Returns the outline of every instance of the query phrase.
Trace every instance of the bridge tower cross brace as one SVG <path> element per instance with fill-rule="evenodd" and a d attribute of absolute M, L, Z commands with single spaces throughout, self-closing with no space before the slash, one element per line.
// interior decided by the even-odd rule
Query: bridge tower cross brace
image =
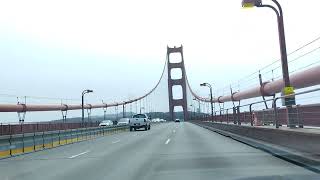
<path fill-rule="evenodd" d="M 173 48 L 167 47 L 167 57 L 168 63 L 167 61 L 168 69 L 168 88 L 169 102 L 169 106 L 170 120 L 174 120 L 175 119 L 174 108 L 176 106 L 181 106 L 183 110 L 184 120 L 188 120 L 187 92 L 186 89 L 186 75 L 184 63 L 183 52 L 183 47 L 181 44 L 181 47 L 175 47 Z M 183 95 L 182 94 L 182 99 L 174 99 L 173 96 L 173 86 L 181 86 Z M 171 74 L 171 70 L 176 68 L 180 69 L 182 73 L 182 75 L 181 79 L 172 79 Z M 180 53 L 181 55 L 181 62 L 175 63 L 171 63 L 170 58 L 170 54 L 172 53 Z"/>

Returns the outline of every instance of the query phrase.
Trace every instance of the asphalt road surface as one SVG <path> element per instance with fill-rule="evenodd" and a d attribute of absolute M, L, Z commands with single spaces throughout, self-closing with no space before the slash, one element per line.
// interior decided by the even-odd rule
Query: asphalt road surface
<path fill-rule="evenodd" d="M 69 180 L 163 180 L 171 179 L 178 180 L 217 179 L 260 179 L 320 179 L 318 175 L 308 170 L 275 157 L 269 154 L 190 123 L 167 123 L 152 126 L 151 131 L 145 131 L 127 132 L 101 137 L 91 141 L 87 141 L 23 155 L 6 159 L 0 160 L 0 180 L 58 180 L 62 179 Z"/>

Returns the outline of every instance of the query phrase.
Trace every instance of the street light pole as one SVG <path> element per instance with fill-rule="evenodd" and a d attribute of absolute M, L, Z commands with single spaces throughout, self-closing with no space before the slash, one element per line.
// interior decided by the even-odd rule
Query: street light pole
<path fill-rule="evenodd" d="M 123 112 L 122 115 L 123 113 L 123 118 L 125 118 L 125 101 L 123 104 Z"/>
<path fill-rule="evenodd" d="M 276 13 L 277 17 L 278 28 L 279 40 L 281 59 L 282 74 L 284 83 L 284 87 L 282 91 L 284 95 L 287 95 L 294 94 L 294 90 L 292 86 L 291 86 L 288 67 L 287 55 L 286 44 L 284 28 L 283 13 L 282 7 L 281 7 L 280 3 L 276 0 L 270 0 L 275 4 L 276 4 L 277 8 L 274 7 L 274 6 L 262 4 L 262 0 L 243 0 L 242 2 L 242 6 L 246 8 L 255 6 L 258 7 L 265 7 L 270 8 Z M 288 126 L 291 127 L 295 127 L 295 126 L 292 121 L 294 119 L 291 115 L 293 110 L 292 105 L 295 105 L 295 98 L 294 96 L 292 97 L 288 97 L 284 99 L 284 105 L 287 107 L 288 111 Z"/>
<path fill-rule="evenodd" d="M 192 99 L 198 102 L 198 108 L 197 113 L 201 113 L 200 100 L 196 99 L 197 98 Z"/>
<path fill-rule="evenodd" d="M 214 105 L 215 106 L 214 102 L 213 101 L 212 88 L 212 86 L 208 84 L 206 85 L 209 85 L 210 91 L 211 105 L 211 110 L 212 114 L 211 112 L 212 116 L 212 120 L 214 120 L 213 117 L 213 111 L 215 111 L 215 107 L 214 107 L 213 108 L 213 103 Z"/>
<path fill-rule="evenodd" d="M 118 121 L 118 105 L 117 103 L 115 107 L 116 117 L 116 121 Z"/>
<path fill-rule="evenodd" d="M 83 90 L 82 95 L 82 106 L 81 104 L 82 110 L 82 122 L 81 120 L 82 123 L 82 127 L 84 124 L 84 94 L 85 94 Z"/>
<path fill-rule="evenodd" d="M 190 113 L 190 119 L 193 120 L 192 112 L 193 110 L 193 105 L 191 103 L 190 108 L 191 106 Z"/>
<path fill-rule="evenodd" d="M 195 108 L 194 112 L 195 114 L 195 118 L 198 118 L 199 114 L 198 115 L 199 109 L 196 108 L 196 105 L 194 105 L 194 110 Z M 197 99 L 195 98 L 193 98 L 193 101 L 197 101 Z"/>
<path fill-rule="evenodd" d="M 84 95 L 88 93 L 92 93 L 94 91 L 92 90 L 86 89 L 88 90 L 84 90 L 82 93 L 82 105 L 81 103 L 82 111 L 82 127 L 84 124 Z"/>
<path fill-rule="evenodd" d="M 212 88 L 211 84 L 207 83 L 203 83 L 199 85 L 201 86 L 205 86 L 209 87 L 210 91 L 210 97 L 211 111 L 211 120 L 213 123 L 214 118 L 213 120 L 214 115 L 213 108 L 213 101 Z"/>
<path fill-rule="evenodd" d="M 197 119 L 196 118 L 196 109 L 194 103 L 193 106 L 193 110 L 192 108 L 193 116 L 193 120 Z"/>
<path fill-rule="evenodd" d="M 104 120 L 106 120 L 106 116 L 107 108 L 107 104 L 103 102 L 105 101 L 102 100 L 102 104 L 105 104 L 105 107 L 103 108 L 104 114 Z"/>

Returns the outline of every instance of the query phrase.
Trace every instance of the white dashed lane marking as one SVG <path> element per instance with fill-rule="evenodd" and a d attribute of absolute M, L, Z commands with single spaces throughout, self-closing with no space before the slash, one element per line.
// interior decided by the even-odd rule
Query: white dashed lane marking
<path fill-rule="evenodd" d="M 115 140 L 117 141 L 113 141 L 112 144 L 114 144 L 120 142 L 120 140 Z"/>
<path fill-rule="evenodd" d="M 91 151 L 86 151 L 69 157 L 71 159 L 72 159 L 85 154 Z"/>
<path fill-rule="evenodd" d="M 170 139 L 166 139 L 168 140 L 164 143 L 167 145 L 170 141 Z"/>

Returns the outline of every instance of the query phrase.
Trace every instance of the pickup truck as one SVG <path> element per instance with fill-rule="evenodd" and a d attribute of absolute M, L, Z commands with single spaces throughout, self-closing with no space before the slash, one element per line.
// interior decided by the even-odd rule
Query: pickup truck
<path fill-rule="evenodd" d="M 145 114 L 135 114 L 137 115 L 133 115 L 131 119 L 129 121 L 130 131 L 136 130 L 140 128 L 144 128 L 144 130 L 150 130 L 151 126 L 150 128 L 151 121 L 149 120 L 152 119 Z"/>

